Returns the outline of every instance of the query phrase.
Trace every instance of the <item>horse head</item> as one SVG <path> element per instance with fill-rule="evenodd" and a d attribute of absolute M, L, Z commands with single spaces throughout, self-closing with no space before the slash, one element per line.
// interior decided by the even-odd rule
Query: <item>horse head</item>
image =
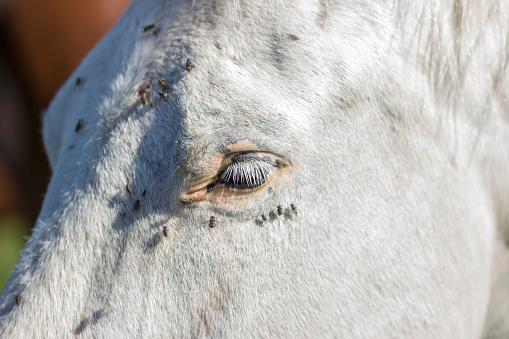
<path fill-rule="evenodd" d="M 45 114 L 43 135 L 53 174 L 40 215 L 15 271 L 0 299 L 0 336 L 5 337 L 241 337 L 458 338 L 505 337 L 509 334 L 509 249 L 509 158 L 507 40 L 509 29 L 509 3 L 493 0 L 481 4 L 462 0 L 415 3 L 408 1 L 351 1 L 305 0 L 262 2 L 235 0 L 189 1 L 139 0 L 67 81 Z"/>

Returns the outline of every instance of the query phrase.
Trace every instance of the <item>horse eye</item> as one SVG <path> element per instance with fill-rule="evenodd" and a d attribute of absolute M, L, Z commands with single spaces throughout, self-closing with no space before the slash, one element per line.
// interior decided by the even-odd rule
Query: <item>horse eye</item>
<path fill-rule="evenodd" d="M 225 188 L 242 190 L 253 189 L 259 187 L 265 183 L 276 165 L 276 163 L 269 158 L 261 157 L 252 153 L 242 153 L 232 158 L 230 164 L 226 166 L 220 174 L 217 183 L 224 185 Z"/>
<path fill-rule="evenodd" d="M 243 151 L 245 152 L 235 153 L 224 156 L 222 163 L 212 171 L 193 182 L 189 183 L 187 188 L 180 197 L 180 203 L 189 204 L 206 200 L 219 204 L 227 204 L 229 207 L 233 199 L 248 199 L 264 192 L 263 187 L 268 186 L 272 187 L 278 184 L 279 180 L 287 171 L 286 169 L 292 166 L 291 162 L 269 152 L 257 151 Z"/>

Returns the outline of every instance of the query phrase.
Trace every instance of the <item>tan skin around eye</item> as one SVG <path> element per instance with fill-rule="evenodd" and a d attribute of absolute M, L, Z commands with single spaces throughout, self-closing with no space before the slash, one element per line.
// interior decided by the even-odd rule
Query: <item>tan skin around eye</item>
<path fill-rule="evenodd" d="M 278 157 L 270 153 L 265 152 L 246 150 L 229 153 L 222 161 L 213 174 L 208 177 L 201 178 L 190 185 L 182 195 L 180 201 L 185 204 L 190 204 L 205 201 L 220 204 L 230 204 L 241 200 L 254 198 L 270 191 L 269 188 L 273 189 L 282 183 L 282 179 L 291 166 L 289 162 Z M 258 187 L 246 189 L 229 188 L 220 183 L 217 183 L 218 177 L 222 170 L 231 163 L 231 158 L 241 153 L 252 153 L 264 157 L 270 158 L 275 164 L 273 171 L 267 177 L 266 181 Z"/>

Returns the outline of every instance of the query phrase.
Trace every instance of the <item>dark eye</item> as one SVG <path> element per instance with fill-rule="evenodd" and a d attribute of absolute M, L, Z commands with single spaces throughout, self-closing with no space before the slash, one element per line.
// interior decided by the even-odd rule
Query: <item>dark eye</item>
<path fill-rule="evenodd" d="M 273 170 L 278 164 L 268 157 L 262 157 L 256 154 L 250 153 L 243 153 L 237 155 L 231 159 L 231 163 L 226 166 L 221 173 L 217 181 L 218 184 L 223 184 L 226 188 L 235 189 L 254 189 L 264 184 Z"/>

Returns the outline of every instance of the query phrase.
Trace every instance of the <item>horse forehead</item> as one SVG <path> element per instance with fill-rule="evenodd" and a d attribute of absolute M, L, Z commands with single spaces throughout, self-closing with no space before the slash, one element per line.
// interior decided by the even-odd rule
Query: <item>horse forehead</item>
<path fill-rule="evenodd" d="M 329 64 L 335 67 L 348 52 L 348 47 L 341 48 L 341 55 L 331 51 L 338 50 L 331 39 L 326 50 L 320 47 L 323 42 L 322 32 L 327 30 L 327 14 L 332 10 L 323 2 L 296 2 L 271 5 L 240 1 L 236 7 L 225 1 L 202 2 L 195 5 L 186 1 L 168 3 L 160 1 L 156 7 L 153 1 L 134 3 L 120 24 L 92 53 L 78 70 L 76 76 L 84 78 L 85 85 L 78 89 L 72 78 L 52 105 L 45 124 L 45 141 L 53 163 L 52 148 L 59 148 L 62 120 L 69 121 L 67 130 L 74 128 L 74 124 L 84 112 L 97 112 L 97 118 L 107 121 L 101 126 L 114 126 L 116 122 L 132 113 L 166 111 L 172 106 L 168 123 L 181 126 L 195 138 L 195 143 L 210 137 L 210 130 L 225 131 L 263 135 L 272 130 L 272 138 L 279 132 L 304 129 L 311 117 L 319 113 L 320 103 L 332 88 L 348 88 L 354 86 L 339 86 L 339 82 L 348 77 L 347 71 L 337 75 L 328 73 Z M 61 115 L 73 111 L 74 117 L 62 119 Z"/>
<path fill-rule="evenodd" d="M 296 42 L 304 35 L 311 35 L 308 25 L 315 26 L 314 19 L 316 14 L 311 11 L 302 11 L 291 19 L 282 18 L 282 9 L 276 10 L 270 6 L 243 2 L 239 2 L 237 7 L 229 5 L 224 1 L 214 1 L 188 8 L 183 5 L 185 14 L 179 16 L 169 23 L 168 18 L 158 15 L 153 19 L 154 25 L 163 30 L 157 47 L 152 53 L 140 56 L 145 58 L 148 70 L 141 69 L 137 71 L 157 73 L 172 85 L 185 108 L 195 111 L 212 111 L 230 106 L 236 116 L 241 115 L 247 105 L 253 115 L 255 106 L 260 110 L 274 110 L 274 105 L 279 106 L 286 104 L 282 98 L 296 87 L 292 79 L 296 72 L 306 66 L 303 58 L 299 60 L 292 56 L 303 53 L 302 49 L 306 49 L 307 54 L 312 54 L 314 50 L 312 44 L 300 44 Z M 287 6 L 287 12 L 300 11 L 293 6 Z M 302 19 L 310 17 L 311 25 Z M 148 38 L 141 37 L 140 45 Z M 259 25 L 259 21 L 265 21 L 267 25 Z M 271 111 L 273 116 L 278 112 Z M 301 79 L 299 83 L 307 82 Z M 278 98 L 272 101 L 273 96 Z"/>
<path fill-rule="evenodd" d="M 248 121 L 259 115 L 279 127 L 288 123 L 301 127 L 305 126 L 314 106 L 328 94 L 329 88 L 339 88 L 348 76 L 348 71 L 338 75 L 329 73 L 330 68 L 346 70 L 338 66 L 351 52 L 345 44 L 338 54 L 337 43 L 326 39 L 337 30 L 337 19 L 330 19 L 331 13 L 338 9 L 329 1 L 298 1 L 272 4 L 242 1 L 233 4 L 228 1 L 217 0 L 195 4 L 185 1 L 179 3 L 173 11 L 160 10 L 145 17 L 143 21 L 146 25 L 142 27 L 145 34 L 137 35 L 136 49 L 151 52 L 147 53 L 132 51 L 128 64 L 143 66 L 130 69 L 137 75 L 121 77 L 136 79 L 137 83 L 127 84 L 131 88 L 137 86 L 145 86 L 147 82 L 167 81 L 181 108 L 185 111 L 187 127 L 219 125 L 224 126 L 231 122 Z M 345 15 L 345 21 L 339 25 L 347 28 L 355 15 Z M 352 41 L 356 39 L 351 31 L 345 30 Z M 344 8 L 342 12 L 352 12 L 351 8 Z M 162 7 L 171 7 L 168 3 Z M 174 15 L 167 15 L 171 11 Z"/>
<path fill-rule="evenodd" d="M 218 10 L 225 2 L 217 1 L 202 6 L 186 7 L 186 3 L 180 5 L 185 14 L 178 14 L 179 10 L 173 10 L 175 16 L 162 16 L 160 12 L 148 16 L 141 25 L 129 27 L 134 31 L 127 34 L 133 36 L 132 48 L 118 51 L 116 59 L 125 61 L 119 72 L 112 74 L 113 79 L 105 81 L 111 84 L 99 106 L 99 114 L 103 119 L 115 121 L 121 111 L 139 112 L 141 106 L 148 106 L 144 110 L 161 110 L 164 105 L 180 112 L 172 117 L 184 120 L 182 126 L 190 133 L 200 134 L 214 126 L 224 128 L 252 123 L 257 116 L 263 116 L 265 120 L 258 120 L 256 125 L 263 125 L 263 121 L 268 121 L 275 126 L 286 126 L 289 119 L 301 125 L 306 120 L 307 102 L 295 94 L 311 87 L 308 80 L 292 81 L 295 76 L 307 66 L 295 59 L 292 54 L 302 53 L 303 48 L 312 53 L 312 46 L 298 46 L 298 41 L 304 32 L 293 24 L 275 20 L 276 14 L 267 7 L 244 4 L 249 10 L 232 11 L 238 14 L 246 12 L 246 16 L 280 23 L 277 28 L 273 25 L 263 30 L 258 29 L 255 23 L 243 18 L 242 25 L 227 11 Z M 136 16 L 128 14 L 126 21 L 136 21 Z M 303 13 L 314 19 L 315 14 Z"/>

